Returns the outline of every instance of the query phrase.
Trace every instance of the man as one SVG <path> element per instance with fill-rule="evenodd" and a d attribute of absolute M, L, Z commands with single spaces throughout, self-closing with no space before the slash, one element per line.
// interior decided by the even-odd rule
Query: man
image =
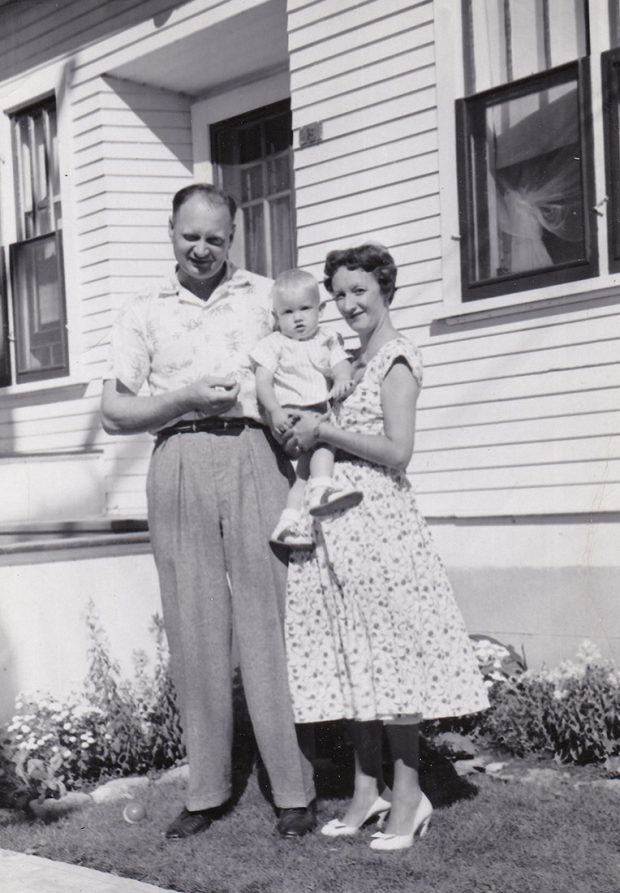
<path fill-rule="evenodd" d="M 168 838 L 185 838 L 209 827 L 230 796 L 232 720 L 231 643 L 234 629 L 246 699 L 260 753 L 268 774 L 279 815 L 277 829 L 283 837 L 298 837 L 314 828 L 312 768 L 298 747 L 287 683 L 283 629 L 286 565 L 267 542 L 287 496 L 289 467 L 260 418 L 248 351 L 271 330 L 270 280 L 233 267 L 227 258 L 234 234 L 235 201 L 213 185 L 192 184 L 175 194 L 169 231 L 177 264 L 175 279 L 153 292 L 134 297 L 119 315 L 112 337 L 112 371 L 103 389 L 102 418 L 107 433 L 155 432 L 157 438 L 147 481 L 148 512 L 152 546 L 158 571 L 173 674 L 179 698 L 190 769 L 187 805 L 165 833 Z M 137 396 L 146 380 L 151 396 Z"/>

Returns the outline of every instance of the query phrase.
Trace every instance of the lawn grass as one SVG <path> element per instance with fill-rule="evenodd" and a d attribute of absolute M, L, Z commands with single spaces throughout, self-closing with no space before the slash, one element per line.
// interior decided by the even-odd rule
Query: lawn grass
<path fill-rule="evenodd" d="M 147 816 L 139 825 L 129 826 L 121 819 L 122 803 L 91 806 L 48 824 L 23 819 L 0 828 L 0 847 L 83 865 L 188 893 L 390 893 L 566 893 L 620 893 L 620 839 L 618 833 L 618 793 L 599 788 L 564 785 L 557 790 L 480 778 L 478 795 L 435 811 L 428 836 L 408 851 L 392 854 L 374 853 L 368 849 L 370 829 L 352 839 L 333 841 L 316 834 L 296 841 L 283 841 L 274 833 L 274 813 L 261 792 L 255 773 L 251 775 L 235 809 L 202 834 L 186 841 L 167 842 L 161 832 L 177 812 L 184 796 L 182 784 L 151 785 L 136 796 L 147 808 Z M 343 812 L 343 799 L 321 799 L 318 814 L 321 823 Z"/>

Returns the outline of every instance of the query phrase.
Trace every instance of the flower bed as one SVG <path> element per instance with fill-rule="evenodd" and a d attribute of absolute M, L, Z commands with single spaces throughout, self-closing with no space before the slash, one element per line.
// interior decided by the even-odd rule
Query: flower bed
<path fill-rule="evenodd" d="M 157 616 L 153 618 L 152 631 L 156 640 L 156 661 L 150 673 L 145 656 L 138 651 L 134 656 L 135 673 L 132 683 L 120 680 L 118 665 L 110 658 L 105 637 L 91 607 L 87 620 L 89 635 L 89 671 L 82 691 L 60 700 L 41 693 L 19 696 L 16 701 L 17 712 L 6 728 L 0 751 L 0 794 L 5 801 L 26 801 L 33 798 L 61 797 L 69 790 L 78 790 L 104 777 L 143 773 L 179 764 L 185 756 L 173 687 L 168 671 L 168 658 L 162 622 Z"/>
<path fill-rule="evenodd" d="M 491 708 L 482 718 L 480 728 L 493 744 L 514 755 L 534 754 L 552 756 L 558 761 L 582 764 L 603 762 L 620 754 L 620 673 L 612 662 L 602 660 L 599 652 L 590 642 L 583 642 L 574 661 L 565 661 L 555 668 L 524 672 L 494 683 L 490 690 Z"/>
<path fill-rule="evenodd" d="M 0 806 L 63 796 L 69 791 L 78 791 L 108 777 L 144 774 L 180 764 L 185 756 L 173 686 L 168 671 L 168 657 L 162 620 L 154 616 L 152 630 L 157 646 L 154 666 L 150 669 L 144 653 L 134 655 L 135 672 L 131 683 L 120 679 L 118 666 L 110 657 L 105 636 L 91 607 L 87 620 L 89 636 L 89 672 L 82 691 L 61 700 L 42 694 L 20 696 L 16 702 L 17 713 L 6 728 L 0 746 Z M 583 642 L 574 661 L 565 661 L 553 669 L 527 670 L 524 658 L 511 647 L 485 636 L 472 636 L 475 653 L 489 691 L 491 707 L 485 713 L 446 722 L 425 724 L 425 732 L 431 736 L 449 727 L 515 756 L 554 757 L 558 762 L 597 763 L 617 759 L 620 754 L 620 673 L 613 663 L 604 661 L 593 645 Z"/>

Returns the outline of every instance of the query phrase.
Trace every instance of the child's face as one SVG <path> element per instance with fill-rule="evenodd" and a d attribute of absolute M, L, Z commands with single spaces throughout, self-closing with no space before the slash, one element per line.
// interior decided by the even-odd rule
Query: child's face
<path fill-rule="evenodd" d="M 289 289 L 285 295 L 277 295 L 274 300 L 273 309 L 279 328 L 283 335 L 297 341 L 307 340 L 313 337 L 318 329 L 321 306 L 319 297 L 315 289 L 300 287 Z"/>

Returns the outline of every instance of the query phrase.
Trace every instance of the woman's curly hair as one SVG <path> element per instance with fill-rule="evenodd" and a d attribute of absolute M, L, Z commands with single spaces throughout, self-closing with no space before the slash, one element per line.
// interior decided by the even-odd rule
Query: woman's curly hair
<path fill-rule="evenodd" d="M 332 294 L 332 280 L 335 273 L 341 266 L 350 270 L 361 269 L 373 275 L 379 285 L 382 294 L 389 305 L 392 301 L 396 288 L 397 267 L 391 254 L 383 247 L 375 243 L 366 243 L 359 246 L 341 250 L 334 250 L 327 253 L 324 269 L 324 287 Z"/>

